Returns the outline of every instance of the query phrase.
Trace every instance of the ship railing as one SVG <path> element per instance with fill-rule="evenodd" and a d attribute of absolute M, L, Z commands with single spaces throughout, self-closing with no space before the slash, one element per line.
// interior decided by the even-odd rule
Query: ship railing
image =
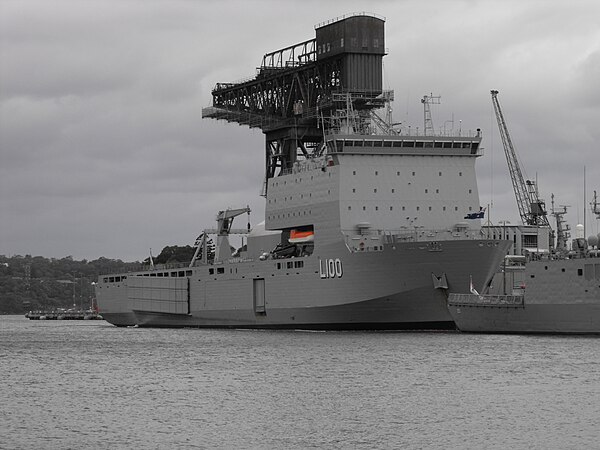
<path fill-rule="evenodd" d="M 466 130 L 456 130 L 452 129 L 448 130 L 441 130 L 426 134 L 423 130 L 418 127 L 401 127 L 396 130 L 397 132 L 396 136 L 412 138 L 434 138 L 438 137 L 459 139 L 464 138 L 477 138 L 481 136 L 480 131 Z M 344 127 L 335 126 L 331 126 L 328 131 L 328 135 L 337 136 L 347 134 Z M 368 134 L 356 132 L 356 135 L 373 136 L 386 136 L 388 134 L 375 131 Z"/>
<path fill-rule="evenodd" d="M 460 230 L 451 228 L 445 229 L 427 229 L 420 227 L 407 227 L 396 229 L 378 229 L 364 228 L 358 231 L 356 228 L 350 229 L 342 229 L 342 232 L 351 239 L 362 238 L 373 240 L 378 240 L 385 243 L 392 244 L 398 242 L 425 242 L 436 241 L 459 240 L 480 240 L 484 241 L 489 240 L 481 229 L 462 229 Z"/>
<path fill-rule="evenodd" d="M 365 16 L 377 18 L 384 21 L 386 20 L 385 16 L 380 15 L 375 13 L 367 12 L 358 12 L 348 13 L 319 23 L 314 26 L 315 30 L 322 27 L 342 20 L 348 18 L 358 16 Z"/>
<path fill-rule="evenodd" d="M 448 300 L 448 304 L 456 306 L 484 306 L 507 307 L 524 307 L 524 296 L 520 295 L 493 295 L 485 294 L 481 295 L 475 294 L 468 294 L 450 293 Z"/>

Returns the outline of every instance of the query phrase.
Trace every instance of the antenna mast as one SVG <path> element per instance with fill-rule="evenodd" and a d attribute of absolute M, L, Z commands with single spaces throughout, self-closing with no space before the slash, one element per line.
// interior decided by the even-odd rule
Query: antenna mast
<path fill-rule="evenodd" d="M 441 95 L 433 96 L 433 94 L 428 95 L 423 96 L 422 101 L 424 108 L 424 136 L 430 136 L 434 135 L 433 121 L 431 115 L 431 104 L 441 104 Z"/>

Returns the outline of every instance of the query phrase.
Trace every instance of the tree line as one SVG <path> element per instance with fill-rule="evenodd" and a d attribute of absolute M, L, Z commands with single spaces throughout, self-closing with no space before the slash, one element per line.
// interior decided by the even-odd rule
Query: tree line
<path fill-rule="evenodd" d="M 125 262 L 121 260 L 102 257 L 95 260 L 75 260 L 70 256 L 58 259 L 39 256 L 23 255 L 6 256 L 0 254 L 0 314 L 20 314 L 30 310 L 65 308 L 89 308 L 94 298 L 94 284 L 100 275 L 141 270 L 145 269 L 150 262 L 148 258 L 143 262 Z M 182 263 L 191 261 L 196 248 L 189 246 L 166 246 L 153 261 L 155 265 L 161 264 Z"/>

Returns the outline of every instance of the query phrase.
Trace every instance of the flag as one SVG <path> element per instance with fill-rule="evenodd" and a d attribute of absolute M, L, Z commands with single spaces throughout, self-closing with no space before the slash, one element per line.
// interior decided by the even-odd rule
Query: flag
<path fill-rule="evenodd" d="M 479 212 L 472 213 L 468 213 L 464 218 L 465 219 L 483 219 L 485 215 L 485 212 L 486 208 L 483 208 L 481 206 Z"/>

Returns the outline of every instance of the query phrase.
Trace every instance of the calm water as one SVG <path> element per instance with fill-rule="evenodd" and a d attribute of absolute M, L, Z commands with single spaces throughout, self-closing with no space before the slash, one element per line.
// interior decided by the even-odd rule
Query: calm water
<path fill-rule="evenodd" d="M 592 337 L 486 336 L 437 333 L 294 332 L 205 330 L 155 330 L 114 327 L 103 321 L 30 321 L 22 317 L 0 316 L 0 449 L 43 448 L 271 448 L 276 449 L 339 448 L 598 448 L 600 435 L 600 339 Z"/>

